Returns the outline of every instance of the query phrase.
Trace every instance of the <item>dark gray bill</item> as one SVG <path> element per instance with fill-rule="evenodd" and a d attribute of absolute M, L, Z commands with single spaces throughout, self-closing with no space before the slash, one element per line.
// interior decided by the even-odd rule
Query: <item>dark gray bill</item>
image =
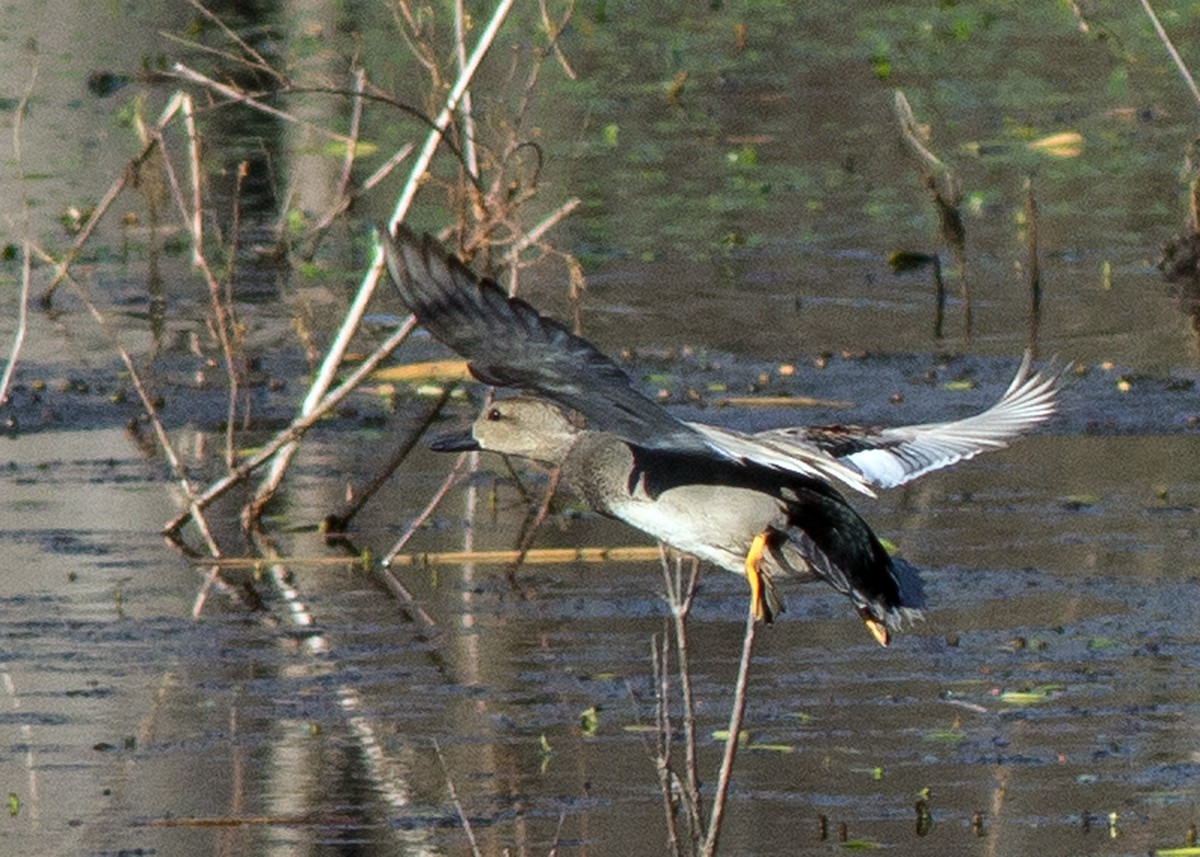
<path fill-rule="evenodd" d="M 481 448 L 469 430 L 457 433 L 445 435 L 435 438 L 430 442 L 429 446 L 433 451 L 446 452 L 480 450 Z"/>

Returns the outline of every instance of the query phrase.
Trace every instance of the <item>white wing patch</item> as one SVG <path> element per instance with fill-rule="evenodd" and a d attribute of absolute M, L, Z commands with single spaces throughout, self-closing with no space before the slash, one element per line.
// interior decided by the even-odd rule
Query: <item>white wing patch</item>
<path fill-rule="evenodd" d="M 801 427 L 778 429 L 753 435 L 754 440 L 780 453 L 806 453 L 811 459 L 813 448 L 823 449 L 828 457 L 850 466 L 858 475 L 858 481 L 847 481 L 837 473 L 827 472 L 859 490 L 861 482 L 879 488 L 890 488 L 906 483 L 924 474 L 971 458 L 982 452 L 1006 447 L 1009 443 L 1047 420 L 1056 412 L 1063 371 L 1031 372 L 1031 355 L 1027 352 L 1013 380 L 1006 391 L 993 406 L 976 415 L 956 421 L 871 430 L 850 428 L 820 429 Z"/>

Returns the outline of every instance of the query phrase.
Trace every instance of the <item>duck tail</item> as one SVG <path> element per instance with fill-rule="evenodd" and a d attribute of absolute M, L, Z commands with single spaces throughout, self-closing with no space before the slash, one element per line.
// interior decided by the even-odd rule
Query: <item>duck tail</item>
<path fill-rule="evenodd" d="M 875 639 L 882 645 L 888 645 L 891 633 L 920 618 L 925 604 L 925 590 L 918 570 L 906 561 L 890 555 L 864 520 L 839 496 L 829 493 L 808 493 L 800 491 L 790 505 L 788 526 L 781 532 L 786 536 L 770 544 L 773 559 L 783 573 L 807 571 L 850 599 Z"/>

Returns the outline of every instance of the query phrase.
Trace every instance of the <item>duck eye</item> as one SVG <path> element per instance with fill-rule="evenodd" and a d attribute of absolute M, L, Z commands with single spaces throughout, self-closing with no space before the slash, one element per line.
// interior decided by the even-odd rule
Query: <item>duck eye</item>
<path fill-rule="evenodd" d="M 489 421 L 498 421 L 502 419 L 502 414 L 499 408 L 492 407 L 494 408 L 489 409 L 486 415 L 486 419 Z"/>

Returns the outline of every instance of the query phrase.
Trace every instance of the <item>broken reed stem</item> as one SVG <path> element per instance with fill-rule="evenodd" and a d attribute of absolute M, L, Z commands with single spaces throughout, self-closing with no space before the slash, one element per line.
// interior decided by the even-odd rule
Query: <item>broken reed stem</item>
<path fill-rule="evenodd" d="M 1025 195 L 1025 229 L 1027 256 L 1026 277 L 1029 293 L 1030 306 L 1028 347 L 1033 356 L 1037 357 L 1041 317 L 1042 284 L 1038 251 L 1038 209 L 1032 186 L 1032 180 L 1027 178 L 1024 185 Z"/>
<path fill-rule="evenodd" d="M 280 432 L 254 455 L 196 497 L 193 505 L 195 510 L 203 509 L 266 463 L 284 446 L 295 441 L 326 413 L 346 397 L 399 346 L 416 325 L 415 319 L 411 318 L 395 331 L 341 384 L 320 401 L 317 406 L 305 416 L 297 417 L 287 428 Z M 193 508 L 189 508 L 164 526 L 161 533 L 168 538 L 175 538 L 180 528 L 192 517 Z"/>
<path fill-rule="evenodd" d="M 462 118 L 462 141 L 461 148 L 466 169 L 473 181 L 479 178 L 479 170 L 475 139 L 475 126 L 471 93 L 469 89 L 463 93 L 460 111 Z M 456 58 L 461 75 L 467 65 L 467 56 L 465 40 L 465 22 L 466 16 L 463 0 L 454 0 L 454 25 Z"/>
<path fill-rule="evenodd" d="M 30 243 L 28 235 L 28 222 L 26 218 L 23 228 L 24 234 L 22 241 L 22 265 L 21 286 L 18 296 L 18 318 L 12 346 L 0 382 L 0 408 L 9 402 L 9 389 L 26 335 L 28 324 L 28 304 L 31 285 L 31 272 Z M 23 208 L 27 203 L 27 199 L 23 193 Z"/>
<path fill-rule="evenodd" d="M 420 153 L 388 223 L 388 228 L 391 232 L 404 219 L 421 179 L 425 174 L 462 96 L 515 0 L 501 0 L 488 25 L 480 36 L 474 51 L 451 91 Z M 358 327 L 384 270 L 385 260 L 382 246 L 377 246 L 375 256 L 310 388 L 301 408 L 301 417 L 311 412 L 323 398 L 340 366 L 351 339 Z M 247 513 L 256 517 L 278 488 L 296 450 L 295 443 L 288 443 L 279 449 L 271 464 L 270 472 L 259 487 L 253 502 L 247 508 Z"/>
<path fill-rule="evenodd" d="M 1200 104 L 1200 89 L 1166 32 L 1148 0 L 1140 1 L 1156 32 L 1198 104 Z"/>
<path fill-rule="evenodd" d="M 14 159 L 21 195 L 20 210 L 20 227 L 22 234 L 22 267 L 21 286 L 18 296 L 18 316 L 12 347 L 0 381 L 0 408 L 10 400 L 8 393 L 28 328 L 28 303 L 31 286 L 31 275 L 29 202 L 23 165 L 22 131 L 25 112 L 37 82 L 40 64 L 38 55 L 34 53 L 31 59 L 30 79 L 14 113 L 12 138 Z"/>
<path fill-rule="evenodd" d="M 342 200 L 348 195 L 361 127 L 361 119 L 364 101 L 363 96 L 366 81 L 365 70 L 361 68 L 356 68 L 354 74 L 354 82 L 349 134 L 351 142 L 347 145 L 337 191 L 337 197 Z"/>
<path fill-rule="evenodd" d="M 227 469 L 232 470 L 236 463 L 234 432 L 237 396 L 240 388 L 240 372 L 231 338 L 235 324 L 232 318 L 232 297 L 229 282 L 224 290 L 208 263 L 204 249 L 203 200 L 204 173 L 201 163 L 201 142 L 196 123 L 194 105 L 190 96 L 183 95 L 180 106 L 187 137 L 190 186 L 190 201 L 184 194 L 170 159 L 163 157 L 162 163 L 172 195 L 188 228 L 192 243 L 192 265 L 199 271 L 207 286 L 213 316 L 212 324 L 220 345 L 230 387 L 225 457 Z M 238 200 L 245 168 L 244 162 L 239 169 L 234 202 L 234 234 L 230 251 L 229 277 L 233 277 L 233 267 L 236 263 L 238 211 Z M 152 131 L 161 138 L 162 128 Z M 228 305 L 222 296 L 229 292 Z"/>
<path fill-rule="evenodd" d="M 749 671 L 757 623 L 752 603 L 747 612 L 746 627 L 744 635 L 742 654 L 736 684 L 734 702 L 730 717 L 729 730 L 710 817 L 707 837 L 700 853 L 704 857 L 711 857 L 715 854 L 721 829 L 731 773 L 736 754 L 744 715 Z"/>
<path fill-rule="evenodd" d="M 384 467 L 380 468 L 368 484 L 354 493 L 353 499 L 334 512 L 325 517 L 323 527 L 327 539 L 345 532 L 349 524 L 363 507 L 391 477 L 394 472 L 408 457 L 428 428 L 437 418 L 458 385 L 451 383 L 446 385 L 438 399 L 419 425 L 409 434 Z"/>
<path fill-rule="evenodd" d="M 699 562 L 691 558 L 691 569 L 686 589 L 683 584 L 683 556 L 675 555 L 672 562 L 665 547 L 659 544 L 672 613 L 682 702 L 685 751 L 685 777 L 682 781 L 684 796 L 693 820 L 694 845 L 699 841 L 702 801 L 700 796 L 694 699 L 694 693 L 691 680 L 687 625 L 699 581 Z"/>
<path fill-rule="evenodd" d="M 672 728 L 670 716 L 670 685 L 669 678 L 670 644 L 668 634 L 654 634 L 651 639 L 651 656 L 655 693 L 656 732 L 655 759 L 667 829 L 668 846 L 673 857 L 681 857 L 681 853 L 678 825 L 678 816 L 675 803 L 675 775 L 671 765 L 672 743 Z"/>
<path fill-rule="evenodd" d="M 233 282 L 237 266 L 240 228 L 240 205 L 243 183 L 248 171 L 248 162 L 242 161 L 238 168 L 232 205 L 232 220 L 229 238 L 228 263 L 224 283 L 224 294 L 219 296 L 212 292 L 215 320 L 219 329 L 219 337 L 225 363 L 228 390 L 225 441 L 225 456 L 227 469 L 231 469 L 236 466 L 237 455 L 235 442 L 236 430 L 237 401 L 242 381 L 242 363 L 235 360 L 232 338 L 236 336 L 238 326 L 233 297 Z M 249 418 L 249 403 L 247 402 L 247 418 Z"/>
<path fill-rule="evenodd" d="M 700 564 L 692 558 L 687 586 L 683 580 L 683 557 L 673 553 L 661 542 L 658 549 L 667 601 L 671 610 L 675 649 L 678 660 L 677 674 L 680 684 L 685 756 L 683 776 L 678 775 L 671 765 L 670 732 L 660 736 L 660 746 L 666 751 L 659 754 L 658 765 L 667 769 L 669 794 L 668 813 L 675 813 L 674 789 L 678 788 L 678 797 L 687 821 L 689 854 L 698 855 L 705 828 L 699 783 L 694 696 L 690 673 L 687 622 L 698 586 Z M 665 640 L 659 705 L 668 706 L 669 686 L 665 673 L 670 654 Z M 677 820 L 672 815 L 668 819 L 669 839 L 678 852 Z M 659 713 L 660 725 L 670 728 L 669 707 Z"/>

